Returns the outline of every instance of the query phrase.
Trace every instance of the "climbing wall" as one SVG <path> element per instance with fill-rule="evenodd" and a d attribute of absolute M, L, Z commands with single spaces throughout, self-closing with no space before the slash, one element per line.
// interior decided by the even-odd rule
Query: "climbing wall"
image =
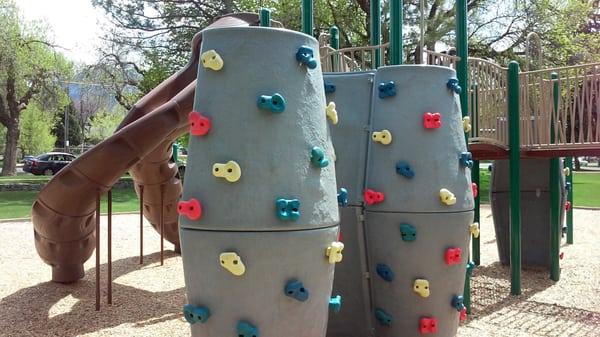
<path fill-rule="evenodd" d="M 191 135 L 183 196 L 179 204 L 181 244 L 188 303 L 184 308 L 185 317 L 191 325 L 193 337 L 282 337 L 321 337 L 325 335 L 329 306 L 338 311 L 340 304 L 339 298 L 331 298 L 334 265 L 342 260 L 343 243 L 337 242 L 339 220 L 333 151 L 326 120 L 327 115 L 317 41 L 306 35 L 281 29 L 261 28 L 224 28 L 205 31 L 203 36 L 194 110 L 190 115 Z"/>

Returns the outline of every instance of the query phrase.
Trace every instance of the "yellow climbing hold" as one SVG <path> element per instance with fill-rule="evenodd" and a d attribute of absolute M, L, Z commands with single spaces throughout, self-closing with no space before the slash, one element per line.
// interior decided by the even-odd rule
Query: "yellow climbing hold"
<path fill-rule="evenodd" d="M 224 64 L 223 60 L 219 54 L 214 50 L 209 50 L 201 54 L 201 59 L 203 67 L 211 69 L 215 71 L 218 71 L 222 69 Z"/>
<path fill-rule="evenodd" d="M 331 102 L 327 105 L 326 110 L 326 116 L 331 120 L 332 124 L 336 125 L 338 122 L 338 116 L 335 102 Z"/>
<path fill-rule="evenodd" d="M 223 178 L 230 182 L 235 182 L 239 180 L 241 176 L 241 169 L 238 163 L 234 161 L 229 161 L 225 164 L 219 163 L 215 163 L 213 166 L 213 176 Z"/>
<path fill-rule="evenodd" d="M 220 258 L 219 256 L 221 266 L 236 276 L 242 276 L 245 272 L 245 266 L 240 257 L 237 253 L 233 252 L 225 252 L 220 254 Z"/>
<path fill-rule="evenodd" d="M 571 171 L 569 167 L 565 167 L 563 170 L 565 176 L 570 176 L 571 172 Z"/>
<path fill-rule="evenodd" d="M 455 195 L 450 191 L 448 189 L 442 188 L 439 193 L 440 199 L 443 204 L 450 206 L 450 205 L 454 205 L 456 202 L 457 201 Z"/>
<path fill-rule="evenodd" d="M 430 290 L 429 281 L 425 279 L 415 279 L 413 287 L 413 291 L 421 296 L 421 297 L 426 298 L 430 296 Z"/>
<path fill-rule="evenodd" d="M 472 128 L 471 124 L 471 120 L 469 116 L 464 116 L 462 122 L 463 120 L 463 128 L 465 133 L 469 133 L 470 132 Z"/>
<path fill-rule="evenodd" d="M 338 262 L 341 262 L 343 257 L 342 252 L 344 248 L 344 244 L 341 242 L 333 242 L 327 247 L 326 254 L 326 255 L 330 264 L 334 264 Z"/>
<path fill-rule="evenodd" d="M 470 231 L 471 235 L 475 238 L 478 238 L 480 234 L 480 232 L 479 223 L 472 223 L 474 224 L 470 225 Z"/>
<path fill-rule="evenodd" d="M 389 145 L 392 141 L 392 135 L 390 131 L 385 129 L 384 130 L 373 132 L 372 137 L 372 139 L 376 142 L 378 142 L 384 145 Z"/>

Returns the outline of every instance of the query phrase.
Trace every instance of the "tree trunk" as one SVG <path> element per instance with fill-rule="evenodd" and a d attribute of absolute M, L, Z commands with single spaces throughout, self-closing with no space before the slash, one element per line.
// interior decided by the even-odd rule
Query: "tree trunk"
<path fill-rule="evenodd" d="M 16 175 L 17 147 L 20 135 L 19 122 L 18 120 L 13 120 L 7 126 L 7 130 L 5 144 L 5 150 L 1 174 L 1 176 Z"/>

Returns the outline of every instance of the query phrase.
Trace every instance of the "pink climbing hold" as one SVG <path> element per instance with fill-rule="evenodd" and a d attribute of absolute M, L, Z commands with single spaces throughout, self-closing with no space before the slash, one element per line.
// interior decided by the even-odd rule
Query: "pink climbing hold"
<path fill-rule="evenodd" d="M 478 194 L 478 185 L 476 183 L 472 183 L 472 187 L 473 197 L 476 198 L 477 198 Z"/>
<path fill-rule="evenodd" d="M 371 205 L 383 202 L 385 198 L 384 193 L 382 192 L 378 192 L 374 190 L 370 189 L 368 189 L 364 191 L 364 200 L 367 205 Z"/>
<path fill-rule="evenodd" d="M 451 265 L 458 264 L 461 262 L 461 258 L 462 252 L 461 248 L 455 247 L 451 248 L 448 248 L 445 253 L 445 261 L 447 265 Z"/>
<path fill-rule="evenodd" d="M 429 334 L 436 333 L 438 332 L 437 323 L 437 319 L 433 317 L 424 317 L 419 319 L 419 330 L 420 334 Z"/>
<path fill-rule="evenodd" d="M 424 113 L 424 127 L 427 129 L 436 129 L 441 127 L 441 114 L 437 112 L 433 113 L 429 112 L 425 112 L 427 113 Z"/>
<path fill-rule="evenodd" d="M 565 205 L 565 210 L 568 211 L 571 209 L 571 202 L 569 201 L 567 201 Z"/>
<path fill-rule="evenodd" d="M 467 318 L 467 310 L 468 309 L 465 308 L 461 309 L 461 310 L 459 314 L 459 318 L 460 322 L 462 322 L 466 320 Z"/>
<path fill-rule="evenodd" d="M 191 220 L 197 220 L 201 217 L 202 213 L 202 209 L 201 204 L 197 199 L 192 198 L 188 201 L 179 201 L 178 206 L 178 213 L 185 216 Z"/>
<path fill-rule="evenodd" d="M 202 136 L 206 135 L 209 131 L 211 127 L 211 120 L 207 117 L 196 111 L 192 111 L 188 116 L 189 124 L 190 122 L 190 133 L 195 136 Z"/>
<path fill-rule="evenodd" d="M 560 260 L 563 260 L 564 258 L 564 252 L 561 252 L 559 255 Z"/>

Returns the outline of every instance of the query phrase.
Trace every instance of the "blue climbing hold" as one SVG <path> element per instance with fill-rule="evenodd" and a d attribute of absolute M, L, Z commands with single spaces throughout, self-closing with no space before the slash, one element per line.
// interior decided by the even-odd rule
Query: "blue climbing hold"
<path fill-rule="evenodd" d="M 401 161 L 396 164 L 396 172 L 401 175 L 409 179 L 410 179 L 414 178 L 415 174 L 414 170 L 413 170 L 408 162 L 404 161 Z"/>
<path fill-rule="evenodd" d="M 395 81 L 390 81 L 386 83 L 380 83 L 378 87 L 379 97 L 379 98 L 383 99 L 388 97 L 392 97 L 396 95 Z"/>
<path fill-rule="evenodd" d="M 455 93 L 460 95 L 462 91 L 462 89 L 457 78 L 452 78 L 448 80 L 447 84 L 447 88 Z"/>
<path fill-rule="evenodd" d="M 249 323 L 243 321 L 239 321 L 237 327 L 237 331 L 238 337 L 260 337 L 258 328 L 255 327 Z"/>
<path fill-rule="evenodd" d="M 452 306 L 458 311 L 460 311 L 464 309 L 465 308 L 464 301 L 464 297 L 460 295 L 457 295 L 453 297 L 452 302 Z"/>
<path fill-rule="evenodd" d="M 303 283 L 297 280 L 291 280 L 286 284 L 284 289 L 285 295 L 295 299 L 302 302 L 307 300 L 309 296 L 309 294 L 308 290 L 304 287 Z"/>
<path fill-rule="evenodd" d="M 570 182 L 566 182 L 565 189 L 568 191 L 570 191 L 572 186 Z"/>
<path fill-rule="evenodd" d="M 387 326 L 391 326 L 392 324 L 392 316 L 385 312 L 383 309 L 377 308 L 375 311 L 375 316 L 381 325 Z"/>
<path fill-rule="evenodd" d="M 184 316 L 188 323 L 192 324 L 199 323 L 205 323 L 210 316 L 210 309 L 203 307 L 198 307 L 194 305 L 190 304 L 186 304 L 183 309 L 184 312 Z"/>
<path fill-rule="evenodd" d="M 276 200 L 276 213 L 278 217 L 282 220 L 293 220 L 291 221 L 297 220 L 300 216 L 300 203 L 298 199 L 286 199 L 280 198 Z"/>
<path fill-rule="evenodd" d="M 301 46 L 298 50 L 296 54 L 296 60 L 301 63 L 306 65 L 307 67 L 311 69 L 315 69 L 317 66 L 317 61 L 314 57 L 314 53 L 313 49 L 307 46 Z"/>
<path fill-rule="evenodd" d="M 336 90 L 336 86 L 332 83 L 327 81 L 323 83 L 325 84 L 324 85 L 325 93 L 334 93 Z"/>
<path fill-rule="evenodd" d="M 466 266 L 466 272 L 468 277 L 470 277 L 472 276 L 472 272 L 476 265 L 475 264 L 473 261 L 469 261 Z"/>
<path fill-rule="evenodd" d="M 317 167 L 322 168 L 328 166 L 329 162 L 325 155 L 325 151 L 321 148 L 317 146 L 316 146 L 311 149 L 310 158 L 312 164 Z"/>
<path fill-rule="evenodd" d="M 460 154 L 459 161 L 461 166 L 465 167 L 472 168 L 474 163 L 472 159 L 472 154 L 469 152 L 463 152 Z"/>
<path fill-rule="evenodd" d="M 279 113 L 284 111 L 286 107 L 286 100 L 280 93 L 276 93 L 271 96 L 265 95 L 260 95 L 257 101 L 258 108 L 265 110 L 269 110 L 274 113 Z"/>
<path fill-rule="evenodd" d="M 390 267 L 388 265 L 380 263 L 381 264 L 377 264 L 376 269 L 377 274 L 384 280 L 388 282 L 392 282 L 394 278 L 394 274 Z"/>
<path fill-rule="evenodd" d="M 348 193 L 347 189 L 342 187 L 339 191 L 337 195 L 338 204 L 343 207 L 347 206 L 348 204 Z"/>
<path fill-rule="evenodd" d="M 400 226 L 401 237 L 403 241 L 415 241 L 417 236 L 417 231 L 415 227 L 409 224 L 403 223 Z"/>
<path fill-rule="evenodd" d="M 339 295 L 330 298 L 329 303 L 329 309 L 335 313 L 337 313 L 341 311 L 342 301 L 342 297 Z"/>

